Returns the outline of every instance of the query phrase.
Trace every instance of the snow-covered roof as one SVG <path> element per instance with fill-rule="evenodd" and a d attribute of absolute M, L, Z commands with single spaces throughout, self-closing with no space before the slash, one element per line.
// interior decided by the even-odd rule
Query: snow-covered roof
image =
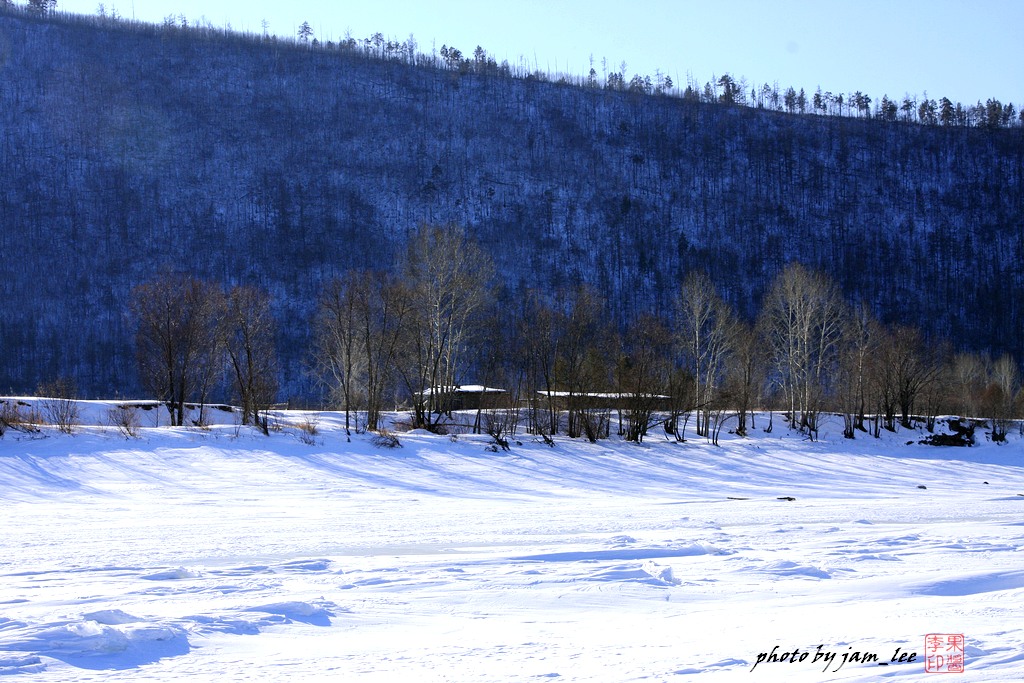
<path fill-rule="evenodd" d="M 483 385 L 460 385 L 453 387 L 440 387 L 436 388 L 437 393 L 443 394 L 456 393 L 469 394 L 498 393 L 506 393 L 506 390 L 498 388 L 487 387 Z M 423 391 L 421 395 L 428 396 L 433 395 L 435 389 L 428 388 Z"/>
<path fill-rule="evenodd" d="M 634 398 L 639 394 L 628 392 L 582 392 L 554 391 L 538 390 L 538 394 L 554 397 L 567 397 L 571 396 L 589 398 L 616 399 L 616 400 Z M 646 398 L 669 399 L 670 397 L 666 395 L 642 393 L 638 395 Z"/>

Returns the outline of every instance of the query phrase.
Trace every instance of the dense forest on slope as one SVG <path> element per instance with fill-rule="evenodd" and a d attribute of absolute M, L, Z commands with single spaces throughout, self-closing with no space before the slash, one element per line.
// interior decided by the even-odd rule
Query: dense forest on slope
<path fill-rule="evenodd" d="M 829 272 L 852 301 L 864 301 L 885 321 L 913 324 L 960 347 L 1023 355 L 1024 308 L 1024 130 L 924 126 L 905 122 L 803 115 L 436 68 L 239 37 L 203 35 L 166 27 L 129 28 L 0 14 L 0 390 L 28 391 L 47 378 L 70 375 L 87 395 L 139 391 L 126 308 L 132 288 L 168 267 L 229 284 L 256 284 L 272 292 L 281 326 L 281 365 L 287 394 L 305 393 L 309 321 L 324 282 L 352 267 L 386 268 L 421 224 L 461 224 L 494 259 L 510 297 L 533 287 L 549 290 L 586 281 L 606 295 L 620 324 L 644 311 L 665 309 L 688 271 L 704 268 L 737 310 L 752 317 L 768 282 L 792 260 Z"/>

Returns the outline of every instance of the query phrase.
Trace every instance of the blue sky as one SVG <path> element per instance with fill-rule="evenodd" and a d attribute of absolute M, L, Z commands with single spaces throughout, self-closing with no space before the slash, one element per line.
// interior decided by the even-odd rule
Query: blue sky
<path fill-rule="evenodd" d="M 356 1 L 294 0 L 273 3 L 230 0 L 105 0 L 107 9 L 115 8 L 122 16 L 157 22 L 167 15 L 185 15 L 192 22 L 202 18 L 217 26 L 260 33 L 263 20 L 278 35 L 294 35 L 302 21 L 309 21 L 319 39 L 365 38 L 378 31 L 387 37 L 404 40 L 413 33 L 423 53 L 451 44 L 469 55 L 478 44 L 502 62 L 535 64 L 544 71 L 584 75 L 590 68 L 590 57 L 600 75 L 604 58 L 609 72 L 627 63 L 627 80 L 636 72 L 652 76 L 657 68 L 684 85 L 689 77 L 701 84 L 726 72 L 755 84 L 778 82 L 779 86 L 848 93 L 860 90 L 879 100 L 884 93 L 899 100 L 906 94 L 945 97 L 968 104 L 991 97 L 1018 105 L 1024 103 L 1024 60 L 1021 53 L 1024 0 L 649 0 L 619 1 L 533 0 L 438 0 Z M 95 15 L 98 0 L 58 0 L 58 10 Z"/>

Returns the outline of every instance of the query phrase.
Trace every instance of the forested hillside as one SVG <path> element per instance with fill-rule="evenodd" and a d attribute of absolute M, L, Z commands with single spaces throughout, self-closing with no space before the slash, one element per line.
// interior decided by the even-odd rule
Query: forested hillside
<path fill-rule="evenodd" d="M 493 257 L 509 295 L 588 282 L 605 294 L 620 324 L 643 312 L 666 308 L 688 271 L 703 268 L 742 315 L 754 316 L 766 285 L 792 260 L 832 274 L 851 301 L 865 301 L 883 321 L 912 324 L 959 347 L 1024 355 L 1024 128 L 987 129 L 787 113 L 509 77 L 499 71 L 447 69 L 345 51 L 180 30 L 0 14 L 0 391 L 29 391 L 48 378 L 71 375 L 86 395 L 139 391 L 127 307 L 131 289 L 167 267 L 229 284 L 257 284 L 271 292 L 280 325 L 281 364 L 286 395 L 309 391 L 303 369 L 316 299 L 326 281 L 351 267 L 386 268 L 421 224 L 459 224 Z"/>

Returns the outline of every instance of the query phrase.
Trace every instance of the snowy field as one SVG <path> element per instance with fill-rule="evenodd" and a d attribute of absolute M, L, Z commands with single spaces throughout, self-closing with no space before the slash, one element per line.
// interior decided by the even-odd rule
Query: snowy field
<path fill-rule="evenodd" d="M 1020 681 L 1024 677 L 1024 443 L 1014 430 L 1007 445 L 990 445 L 979 427 L 975 448 L 918 446 L 922 434 L 911 431 L 846 441 L 836 421 L 813 444 L 784 429 L 778 416 L 769 435 L 763 415 L 747 440 L 725 435 L 719 449 L 694 436 L 680 445 L 655 432 L 644 445 L 559 439 L 553 449 L 521 433 L 509 452 L 490 452 L 488 437 L 402 433 L 399 449 L 374 448 L 366 434 L 346 442 L 337 414 L 322 414 L 311 445 L 289 426 L 267 437 L 226 424 L 207 429 L 155 427 L 145 414 L 140 439 L 126 439 L 111 427 L 86 426 L 70 437 L 47 428 L 42 438 L 9 431 L 0 442 L 0 672 L 25 681 L 831 681 Z M 964 673 L 935 678 L 925 670 L 927 634 L 964 634 Z M 104 404 L 91 404 L 84 421 L 99 424 Z"/>

